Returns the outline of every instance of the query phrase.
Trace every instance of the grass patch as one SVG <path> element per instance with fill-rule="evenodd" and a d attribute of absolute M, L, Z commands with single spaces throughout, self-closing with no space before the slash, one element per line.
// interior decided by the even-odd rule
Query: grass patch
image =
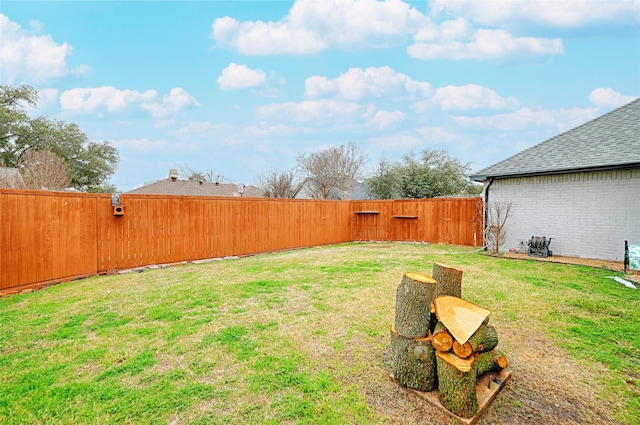
<path fill-rule="evenodd" d="M 588 267 L 494 258 L 459 247 L 412 244 L 347 244 L 147 271 L 143 273 L 97 277 L 0 299 L 0 424 L 44 423 L 53 424 L 97 423 L 268 424 L 423 423 L 425 415 L 434 423 L 450 423 L 441 413 L 410 398 L 387 378 L 390 370 L 389 329 L 395 313 L 395 292 L 404 271 L 430 272 L 435 261 L 463 269 L 463 297 L 488 308 L 516 377 L 488 409 L 487 423 L 547 423 L 552 417 L 562 423 L 596 423 L 600 420 L 639 425 L 640 410 L 640 294 L 607 278 L 612 272 Z M 553 353 L 563 366 L 545 363 L 546 354 Z M 559 379 L 566 370 L 576 371 L 575 379 Z M 572 400 L 566 406 L 556 400 Z"/>

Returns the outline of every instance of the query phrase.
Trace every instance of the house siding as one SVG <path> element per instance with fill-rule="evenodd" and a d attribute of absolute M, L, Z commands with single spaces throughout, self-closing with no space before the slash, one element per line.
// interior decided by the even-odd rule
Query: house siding
<path fill-rule="evenodd" d="M 506 225 L 506 239 L 500 250 L 507 251 L 511 248 L 517 248 L 524 242 L 522 253 L 526 251 L 526 241 L 533 236 L 544 236 L 553 238 L 550 248 L 555 255 L 622 261 L 624 257 L 624 240 L 640 244 L 640 169 L 628 170 L 603 171 L 502 179 L 495 179 L 489 190 L 489 207 L 493 201 L 512 202 L 512 214 Z"/>

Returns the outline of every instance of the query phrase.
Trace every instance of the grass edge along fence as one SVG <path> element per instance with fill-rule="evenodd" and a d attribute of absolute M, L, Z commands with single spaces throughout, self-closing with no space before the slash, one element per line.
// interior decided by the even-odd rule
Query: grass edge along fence
<path fill-rule="evenodd" d="M 442 243 L 471 246 L 482 243 L 481 198 L 450 198 L 386 201 L 337 201 L 149 195 L 121 195 L 119 202 L 123 206 L 122 215 L 115 215 L 111 195 L 0 189 L 0 295 L 89 276 L 154 265 L 178 263 L 229 256 L 238 256 L 282 250 L 355 241 L 396 241 Z"/>

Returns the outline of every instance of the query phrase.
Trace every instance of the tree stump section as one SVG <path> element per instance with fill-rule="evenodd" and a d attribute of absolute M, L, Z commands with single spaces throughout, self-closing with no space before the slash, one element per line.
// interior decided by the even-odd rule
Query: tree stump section
<path fill-rule="evenodd" d="M 446 352 L 451 350 L 453 345 L 453 338 L 446 328 L 441 322 L 437 322 L 436 326 L 434 328 L 432 339 L 431 341 L 434 348 L 440 351 Z"/>
<path fill-rule="evenodd" d="M 454 341 L 452 347 L 455 354 L 462 358 L 466 358 L 470 356 L 477 351 L 478 348 L 481 347 L 486 335 L 487 329 L 487 325 L 481 324 L 474 334 L 463 344 L 458 343 L 458 341 Z"/>
<path fill-rule="evenodd" d="M 431 304 L 434 299 L 435 290 L 437 282 L 430 276 L 420 273 L 405 273 L 397 290 L 396 297 L 395 330 L 399 335 L 410 338 L 420 338 L 425 337 L 429 334 L 431 314 Z"/>
<path fill-rule="evenodd" d="M 433 391 L 437 386 L 437 381 L 435 351 L 431 343 L 430 338 L 407 338 L 399 335 L 392 326 L 391 331 L 391 346 L 393 354 L 393 375 L 398 382 L 403 386 L 421 391 Z"/>
<path fill-rule="evenodd" d="M 478 412 L 478 402 L 476 392 L 476 379 L 477 375 L 472 360 L 470 367 L 465 363 L 462 367 L 466 371 L 460 370 L 461 365 L 460 360 L 455 354 L 436 352 L 437 375 L 439 386 L 439 399 L 443 407 L 458 416 L 465 418 L 473 417 Z"/>
<path fill-rule="evenodd" d="M 486 331 L 484 339 L 478 349 L 479 352 L 485 352 L 490 351 L 497 347 L 499 339 L 498 338 L 497 332 L 494 327 L 490 325 L 486 325 Z"/>
<path fill-rule="evenodd" d="M 442 295 L 448 295 L 457 297 L 461 297 L 462 271 L 439 263 L 434 263 L 433 268 L 432 277 L 437 281 L 435 298 Z"/>
<path fill-rule="evenodd" d="M 476 358 L 474 363 L 476 371 L 476 375 L 478 378 L 482 375 L 488 372 L 500 371 L 508 366 L 508 362 L 507 358 L 500 353 L 496 351 L 490 351 L 488 352 L 480 353 Z"/>

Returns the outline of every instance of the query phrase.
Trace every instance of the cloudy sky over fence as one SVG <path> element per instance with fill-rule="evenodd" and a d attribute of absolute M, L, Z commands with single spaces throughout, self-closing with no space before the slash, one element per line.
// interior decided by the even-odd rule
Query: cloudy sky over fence
<path fill-rule="evenodd" d="M 640 1 L 428 1 L 318 0 L 280 1 L 44 1 L 3 1 L 0 10 L 0 83 L 9 85 L 30 84 L 40 91 L 40 106 L 31 113 L 77 123 L 93 141 L 110 140 L 121 152 L 121 163 L 112 181 L 123 191 L 167 176 L 168 170 L 186 162 L 194 169 L 221 173 L 231 182 L 252 184 L 255 177 L 272 167 L 293 168 L 297 155 L 354 140 L 367 155 L 371 171 L 383 155 L 392 161 L 425 148 L 442 149 L 470 164 L 475 171 L 595 117 L 640 96 Z"/>

